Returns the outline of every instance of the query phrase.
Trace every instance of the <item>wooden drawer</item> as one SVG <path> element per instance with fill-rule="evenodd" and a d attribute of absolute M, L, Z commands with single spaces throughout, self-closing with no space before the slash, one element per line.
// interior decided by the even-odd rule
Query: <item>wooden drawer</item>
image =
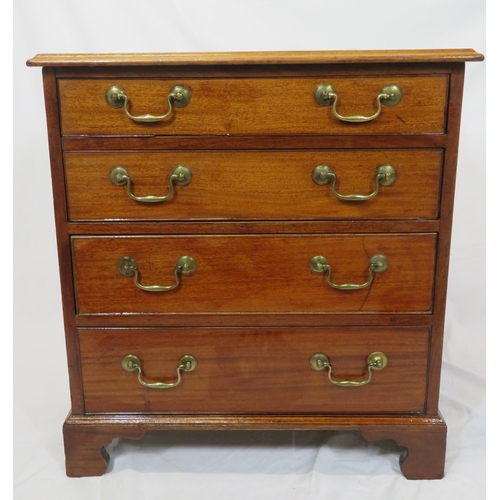
<path fill-rule="evenodd" d="M 205 413 L 356 413 L 424 412 L 425 408 L 426 380 L 429 334 L 426 328 L 359 327 L 355 328 L 263 328 L 131 329 L 79 329 L 79 341 L 86 412 Z M 388 365 L 380 371 L 372 370 L 372 380 L 362 387 L 338 387 L 329 382 L 327 370 L 315 371 L 310 368 L 310 357 L 317 353 L 325 353 L 332 364 L 332 380 L 364 381 L 367 377 L 367 357 L 378 350 L 388 357 Z M 180 384 L 170 389 L 153 389 L 142 386 L 137 379 L 138 371 L 126 372 L 121 365 L 123 357 L 130 354 L 137 356 L 141 363 L 143 380 L 147 383 L 162 381 L 169 383 L 177 381 L 176 371 L 180 357 L 189 354 L 196 358 L 198 365 L 193 372 L 181 372 Z"/>
<path fill-rule="evenodd" d="M 438 149 L 408 150 L 270 151 L 201 151 L 68 153 L 64 155 L 69 213 L 70 220 L 136 220 L 249 219 L 274 220 L 378 218 L 395 219 L 437 218 L 441 172 L 442 151 Z M 381 187 L 376 197 L 363 201 L 344 201 L 334 195 L 331 184 L 319 185 L 313 181 L 312 172 L 317 165 L 328 165 L 336 176 L 335 190 L 341 195 L 356 194 L 368 195 L 375 191 L 377 168 L 388 163 L 398 172 L 395 183 Z M 133 200 L 127 193 L 127 185 L 114 185 L 109 174 L 119 166 L 125 168 L 132 182 L 131 194 L 140 198 L 147 195 L 164 196 L 170 192 L 169 182 L 173 169 L 179 164 L 189 168 L 193 177 L 187 186 L 174 185 L 175 194 L 166 201 L 153 203 Z"/>
<path fill-rule="evenodd" d="M 448 86 L 448 75 L 416 76 L 390 75 L 362 77 L 263 78 L 147 79 L 60 79 L 58 84 L 60 103 L 61 127 L 62 135 L 127 135 L 270 134 L 395 134 L 440 133 L 445 132 L 446 122 L 445 118 Z M 379 117 L 367 123 L 346 123 L 332 116 L 331 106 L 321 106 L 313 99 L 317 85 L 331 83 L 338 96 L 337 111 L 343 116 L 360 115 L 372 116 L 377 108 L 376 99 L 386 85 L 395 84 L 401 89 L 403 98 L 395 107 L 384 106 Z M 155 123 L 143 123 L 135 121 L 126 116 L 123 108 L 112 108 L 105 101 L 106 90 L 116 84 L 124 89 L 129 99 L 128 110 L 133 115 L 164 115 L 168 110 L 167 97 L 173 87 L 180 85 L 190 89 L 191 101 L 184 108 L 176 108 L 166 120 Z"/>
<path fill-rule="evenodd" d="M 122 314 L 132 313 L 192 315 L 198 313 L 239 313 L 398 312 L 431 311 L 436 234 L 399 234 L 393 235 L 337 234 L 328 236 L 302 235 L 270 236 L 254 235 L 216 236 L 154 236 L 72 237 L 74 271 L 78 313 L 83 314 Z M 188 255 L 198 264 L 193 275 L 180 277 L 180 285 L 176 289 L 159 293 L 141 290 L 134 283 L 134 278 L 121 275 L 116 264 L 123 257 L 132 257 L 137 263 L 140 283 L 145 286 L 154 285 L 168 286 L 174 283 L 174 271 L 178 258 Z M 386 255 L 390 267 L 384 272 L 375 275 L 371 286 L 357 290 L 336 290 L 328 284 L 326 275 L 313 273 L 308 265 L 314 256 L 326 256 L 332 269 L 331 282 L 338 284 L 364 284 L 369 279 L 369 258 L 379 254 Z"/>

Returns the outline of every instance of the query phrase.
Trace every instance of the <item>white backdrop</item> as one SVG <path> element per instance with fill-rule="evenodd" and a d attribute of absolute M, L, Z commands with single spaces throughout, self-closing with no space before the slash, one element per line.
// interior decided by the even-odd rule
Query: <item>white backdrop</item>
<path fill-rule="evenodd" d="M 42 85 L 40 69 L 27 68 L 24 61 L 38 53 L 308 50 L 438 48 L 473 48 L 485 54 L 485 4 L 477 0 L 404 0 L 394 3 L 369 0 L 334 1 L 260 0 L 194 0 L 184 1 L 154 0 L 110 2 L 91 0 L 15 0 L 14 5 L 14 309 L 14 482 L 16 499 L 97 499 L 146 497 L 150 500 L 173 498 L 177 496 L 224 500 L 237 496 L 242 499 L 361 499 L 413 499 L 484 498 L 485 430 L 485 63 L 467 64 L 452 246 L 441 401 L 441 410 L 449 426 L 446 477 L 443 481 L 409 482 L 400 475 L 398 463 L 399 449 L 390 441 L 368 444 L 355 433 L 257 432 L 150 433 L 141 442 L 117 441 L 112 445 L 112 462 L 108 474 L 100 478 L 70 479 L 65 477 L 61 426 L 70 407 L 65 354 Z"/>

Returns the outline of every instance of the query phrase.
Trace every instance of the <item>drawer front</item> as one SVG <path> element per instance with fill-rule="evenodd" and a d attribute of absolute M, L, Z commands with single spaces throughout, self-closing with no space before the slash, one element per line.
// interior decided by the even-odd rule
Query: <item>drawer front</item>
<path fill-rule="evenodd" d="M 429 333 L 425 328 L 352 327 L 348 328 L 236 328 L 161 329 L 79 329 L 79 339 L 86 412 L 197 413 L 367 413 L 421 412 L 425 410 L 426 377 Z M 339 387 L 330 382 L 327 369 L 320 371 L 311 370 L 310 357 L 317 353 L 324 353 L 331 363 L 331 380 L 362 382 L 368 378 L 367 357 L 374 352 L 383 352 L 388 360 L 387 366 L 379 371 L 373 370 L 369 384 L 357 387 Z M 181 372 L 180 384 L 172 388 L 156 389 L 140 385 L 137 371 L 127 372 L 122 367 L 122 359 L 131 353 L 140 360 L 142 380 L 146 383 L 164 382 L 170 385 L 178 381 L 177 368 L 180 359 L 186 355 L 194 356 L 198 364 L 193 372 Z"/>
<path fill-rule="evenodd" d="M 407 76 L 392 75 L 368 77 L 264 78 L 192 79 L 59 79 L 59 88 L 62 135 L 99 135 L 256 134 L 390 134 L 444 133 L 448 83 L 447 75 L 421 76 Z M 395 107 L 383 106 L 380 115 L 374 120 L 364 123 L 347 123 L 333 116 L 331 106 L 319 106 L 314 97 L 316 87 L 328 82 L 334 87 L 337 97 L 337 112 L 343 116 L 363 115 L 371 116 L 378 110 L 377 97 L 385 86 L 395 84 L 401 89 L 402 99 Z M 189 89 L 191 96 L 189 104 L 181 108 L 175 108 L 166 120 L 153 123 L 138 122 L 126 116 L 124 108 L 113 108 L 104 100 L 107 89 L 116 85 L 124 89 L 128 99 L 127 109 L 132 116 L 150 115 L 161 116 L 168 112 L 167 97 L 174 86 L 181 85 Z"/>
<path fill-rule="evenodd" d="M 72 237 L 77 307 L 79 314 L 121 314 L 125 313 L 170 314 L 223 313 L 263 313 L 422 312 L 431 310 L 436 234 L 386 235 L 339 235 L 324 236 L 306 235 L 267 236 L 242 235 L 234 236 Z M 178 288 L 162 292 L 144 291 L 135 284 L 133 274 L 127 277 L 118 272 L 118 263 L 122 257 L 133 258 L 137 264 L 138 282 L 141 286 L 172 286 L 175 282 L 175 266 L 181 256 L 193 257 L 197 267 L 192 275 L 180 276 Z M 328 283 L 326 274 L 316 274 L 310 268 L 310 260 L 316 256 L 325 256 L 331 268 L 330 283 L 364 285 L 370 278 L 370 258 L 381 254 L 387 257 L 390 266 L 385 272 L 374 273 L 371 285 L 355 290 L 337 290 Z M 122 267 L 128 261 L 121 260 Z"/>
<path fill-rule="evenodd" d="M 432 219 L 437 217 L 443 151 L 435 149 L 417 150 L 273 151 L 234 151 L 228 152 L 208 151 L 76 153 L 65 153 L 65 163 L 69 216 L 71 220 L 132 220 L 251 219 L 274 220 L 379 218 L 402 219 Z M 369 196 L 377 190 L 377 171 L 385 165 L 391 165 L 396 170 L 396 179 L 391 185 L 379 185 L 378 193 L 370 199 L 360 201 L 346 200 L 339 197 L 354 194 Z M 189 168 L 192 177 L 188 184 L 169 186 L 172 173 L 179 164 Z M 335 177 L 334 194 L 331 176 L 326 177 L 327 184 L 313 181 L 313 170 L 320 165 L 328 166 Z M 131 181 L 131 187 L 113 180 L 113 173 L 121 171 L 118 167 L 125 169 Z M 165 197 L 173 191 L 172 197 L 153 203 L 143 198 L 147 196 Z"/>

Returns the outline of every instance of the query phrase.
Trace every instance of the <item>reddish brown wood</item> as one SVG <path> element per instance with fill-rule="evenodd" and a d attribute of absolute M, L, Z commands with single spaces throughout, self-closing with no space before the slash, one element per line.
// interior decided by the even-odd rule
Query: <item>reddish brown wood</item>
<path fill-rule="evenodd" d="M 409 150 L 332 151 L 279 151 L 259 152 L 255 151 L 197 152 L 174 151 L 153 153 L 149 152 L 66 153 L 64 157 L 69 214 L 70 220 L 173 220 L 214 219 L 218 220 L 251 219 L 273 220 L 278 219 L 432 219 L 437 217 L 442 157 L 441 150 Z M 319 186 L 312 180 L 312 170 L 318 165 L 328 165 L 337 177 L 336 190 L 341 194 L 356 194 L 368 195 L 374 191 L 377 167 L 391 164 L 397 171 L 397 179 L 391 186 L 381 187 L 376 197 L 366 201 L 341 201 L 333 195 L 331 185 Z M 117 166 L 125 167 L 133 183 L 133 195 L 138 196 L 152 195 L 163 196 L 169 192 L 169 179 L 174 168 L 179 164 L 189 167 L 193 177 L 188 186 L 175 186 L 175 195 L 167 201 L 159 203 L 146 203 L 133 200 L 127 193 L 125 186 L 115 186 L 110 179 L 110 172 Z"/>
<path fill-rule="evenodd" d="M 122 437 L 130 439 L 138 439 L 142 437 L 145 431 L 139 429 L 133 426 L 121 426 L 118 430 L 114 427 L 105 427 L 101 425 L 79 425 L 72 422 L 70 416 L 66 421 L 63 427 L 64 444 L 67 476 L 72 477 L 97 476 L 104 474 L 107 470 L 110 458 L 105 446 L 110 444 L 112 440 L 118 437 Z"/>
<path fill-rule="evenodd" d="M 47 122 L 52 181 L 54 209 L 57 232 L 57 241 L 65 335 L 72 409 L 74 414 L 83 414 L 83 398 L 79 360 L 79 352 L 76 340 L 75 316 L 75 304 L 72 266 L 71 261 L 70 241 L 67 231 L 65 184 L 60 135 L 60 128 L 57 98 L 57 84 L 53 68 L 43 68 L 43 80 Z"/>
<path fill-rule="evenodd" d="M 405 63 L 422 62 L 426 63 L 455 61 L 459 62 L 472 61 L 480 61 L 485 58 L 472 49 L 413 49 L 409 50 L 394 50 L 318 51 L 237 52 L 173 53 L 109 54 L 39 54 L 27 62 L 28 66 L 103 66 L 172 65 L 208 65 L 219 64 L 223 65 L 244 64 L 317 64 L 326 63 L 330 64 L 339 63 L 345 64 L 403 62 Z"/>
<path fill-rule="evenodd" d="M 225 326 L 331 326 L 365 326 L 369 325 L 390 326 L 431 326 L 433 319 L 431 312 L 373 314 L 369 313 L 331 313 L 327 314 L 315 313 L 251 314 L 240 312 L 231 314 L 227 313 L 223 314 L 213 312 L 205 314 L 185 314 L 181 313 L 171 314 L 167 313 L 163 314 L 156 313 L 148 314 L 141 313 L 122 315 L 110 314 L 76 315 L 76 324 L 80 327 L 115 327 L 168 326 L 175 327 L 189 325 L 190 327 Z"/>
<path fill-rule="evenodd" d="M 54 66 L 57 78 L 115 78 L 119 77 L 146 78 L 225 78 L 230 77 L 234 78 L 285 77 L 327 77 L 352 76 L 354 73 L 359 76 L 371 76 L 375 74 L 390 75 L 443 75 L 451 73 L 452 62 L 423 64 L 416 63 L 360 63 L 349 65 L 340 63 L 328 64 L 313 64 L 307 65 L 285 64 L 276 65 L 264 64 L 247 65 L 243 64 L 231 65 L 203 65 L 143 66 L 98 66 L 92 67 Z"/>
<path fill-rule="evenodd" d="M 222 313 L 265 313 L 388 312 L 429 311 L 432 306 L 435 242 L 435 235 L 339 235 L 328 236 L 298 235 L 268 236 L 126 237 L 74 237 L 72 241 L 77 305 L 80 314 L 113 313 L 137 313 L 192 314 L 213 312 Z M 180 286 L 174 290 L 162 293 L 153 293 L 141 290 L 135 286 L 133 278 L 121 276 L 116 265 L 120 257 L 129 256 L 137 261 L 142 285 L 171 285 L 174 281 L 174 269 L 178 258 L 188 254 L 196 260 L 197 268 L 194 274 L 182 277 Z M 362 284 L 368 280 L 369 259 L 376 254 L 386 255 L 390 263 L 387 271 L 376 275 L 371 286 L 358 290 L 335 290 L 327 282 L 326 275 L 313 273 L 309 268 L 309 260 L 317 255 L 326 256 L 332 268 L 332 281 L 339 284 L 346 283 Z"/>
<path fill-rule="evenodd" d="M 324 82 L 323 78 L 225 79 L 95 79 L 59 79 L 59 86 L 62 135 L 129 135 L 226 134 L 230 135 L 253 134 L 271 135 L 276 134 L 316 134 L 320 133 L 369 135 L 385 133 L 393 134 L 438 133 L 444 131 L 448 76 L 441 76 L 354 77 L 340 77 L 335 79 L 335 89 L 339 95 L 338 112 L 344 115 L 373 114 L 376 108 L 374 103 L 382 88 L 389 84 L 398 84 L 404 97 L 396 107 L 385 107 L 379 119 L 360 124 L 345 123 L 334 117 L 329 106 L 318 106 L 313 97 L 316 87 Z M 134 115 L 150 114 L 161 115 L 167 112 L 166 98 L 172 87 L 182 84 L 190 89 L 193 98 L 188 106 L 175 110 L 168 120 L 152 123 L 140 123 L 128 118 L 122 108 L 113 109 L 104 100 L 106 89 L 116 84 L 122 87 L 129 97 L 129 111 Z"/>
<path fill-rule="evenodd" d="M 186 150 L 203 150 L 216 149 L 226 150 L 255 149 L 260 150 L 271 149 L 275 150 L 280 149 L 292 150 L 297 149 L 380 149 L 384 148 L 392 149 L 396 146 L 400 148 L 441 148 L 446 146 L 446 134 L 415 134 L 398 136 L 396 145 L 392 135 L 378 135 L 375 140 L 371 136 L 341 135 L 326 135 L 322 134 L 312 135 L 297 134 L 293 135 L 259 136 L 248 135 L 244 136 L 197 136 L 195 141 L 192 136 L 148 136 L 146 141 L 144 137 L 70 136 L 61 137 L 64 151 L 86 151 L 127 150 L 131 151 L 142 150 L 169 150 L 173 149 Z"/>
<path fill-rule="evenodd" d="M 405 425 L 388 428 L 384 426 L 373 426 L 362 429 L 362 434 L 368 441 L 375 441 L 383 439 L 393 439 L 398 445 L 406 448 L 400 458 L 400 464 L 402 472 L 407 479 L 418 480 L 443 478 L 445 470 L 446 439 L 447 425 L 443 421 L 431 426 L 427 425 L 419 425 L 411 426 Z"/>
<path fill-rule="evenodd" d="M 138 438 L 149 429 L 333 429 L 362 431 L 367 439 L 392 439 L 409 450 L 401 466 L 407 478 L 424 479 L 443 477 L 446 425 L 437 410 L 455 177 L 465 60 L 483 60 L 481 55 L 467 49 L 450 51 L 254 53 L 248 54 L 41 55 L 27 63 L 44 66 L 44 80 L 73 416 L 64 425 L 68 476 L 101 475 L 108 467 L 101 449 L 117 436 Z M 405 164 L 396 185 L 381 190 L 382 197 L 358 208 L 342 205 L 333 215 L 329 187 L 302 187 L 299 164 L 340 158 L 338 191 L 365 191 L 368 157 L 377 161 L 396 151 Z M 192 185 L 179 189 L 172 205 L 139 207 L 109 188 L 105 174 L 113 161 L 140 160 L 142 168 L 133 173 L 136 190 L 166 187 L 156 179 L 158 157 L 166 162 L 180 156 L 196 170 Z M 165 107 L 165 88 L 181 82 L 192 87 L 193 101 L 164 124 L 137 124 L 104 103 L 103 91 L 115 82 L 126 85 L 133 113 L 161 113 Z M 384 82 L 402 84 L 403 101 L 372 122 L 359 125 L 340 123 L 311 98 L 315 85 L 330 81 L 339 93 L 339 111 L 344 114 L 369 113 Z M 123 349 L 144 356 L 145 378 L 170 378 L 179 356 L 187 350 L 201 359 L 197 371 L 185 375 L 180 386 L 168 396 L 152 392 L 119 367 Z M 199 268 L 173 294 L 147 294 L 117 273 L 116 262 L 122 254 L 136 257 L 144 284 L 173 279 L 173 266 L 178 255 L 193 253 Z M 389 365 L 362 388 L 338 388 L 329 383 L 324 372 L 314 372 L 308 367 L 309 351 L 328 351 L 339 378 L 362 378 L 366 350 L 387 350 Z M 387 253 L 391 267 L 366 290 L 339 293 L 328 286 L 325 277 L 310 273 L 307 262 L 315 254 L 325 254 L 332 264 L 334 281 L 362 282 L 366 278 L 368 257 L 374 253 Z M 175 208 L 185 210 L 173 216 L 161 210 Z M 405 187 L 400 201 L 395 195 L 397 186 Z M 224 178 L 221 167 L 233 173 Z M 272 176 L 285 173 L 276 183 Z M 111 411 L 107 416 L 89 413 Z"/>
<path fill-rule="evenodd" d="M 441 223 L 437 220 L 396 220 L 375 220 L 309 221 L 292 221 L 288 220 L 278 221 L 223 221 L 219 222 L 179 221 L 162 222 L 132 221 L 123 222 L 108 221 L 104 224 L 99 222 L 72 222 L 67 225 L 70 235 L 102 235 L 123 234 L 136 235 L 162 234 L 166 235 L 221 234 L 318 234 L 355 233 L 434 233 L 438 231 Z"/>
<path fill-rule="evenodd" d="M 424 412 L 429 330 L 424 328 L 405 328 L 346 327 L 342 328 L 283 328 L 165 329 L 155 330 L 135 329 L 79 330 L 86 413 L 140 412 L 145 413 L 222 413 L 261 414 L 284 413 L 294 414 L 363 413 L 417 413 Z M 374 373 L 370 383 L 361 387 L 338 387 L 329 382 L 326 371 L 318 372 L 311 369 L 309 359 L 315 353 L 324 353 L 331 359 L 334 380 L 364 381 L 367 377 L 367 357 L 378 350 L 387 355 L 389 363 L 385 369 Z M 137 373 L 126 372 L 121 365 L 122 357 L 134 353 L 141 361 L 146 382 L 163 381 L 169 383 L 177 380 L 176 370 L 179 359 L 187 353 L 199 360 L 197 370 L 182 375 L 181 383 L 175 388 L 162 390 L 143 387 L 137 380 Z"/>
<path fill-rule="evenodd" d="M 140 438 L 147 430 L 215 430 L 226 429 L 249 430 L 320 430 L 361 431 L 364 437 L 369 440 L 392 439 L 405 448 L 400 460 L 402 471 L 408 479 L 439 479 L 443 476 L 446 439 L 446 425 L 441 416 L 431 418 L 423 416 L 347 416 L 298 416 L 272 415 L 260 416 L 222 415 L 199 415 L 193 416 L 179 415 L 103 415 L 101 416 L 70 416 L 65 423 L 64 429 L 66 449 L 70 450 L 71 454 L 67 454 L 67 470 L 69 476 L 83 476 L 100 475 L 105 472 L 107 465 L 101 454 L 101 447 L 110 443 L 115 437 Z"/>
<path fill-rule="evenodd" d="M 413 414 L 385 415 L 283 415 L 222 415 L 148 414 L 142 415 L 120 413 L 112 414 L 70 415 L 66 422 L 77 425 L 125 426 L 132 425 L 150 430 L 154 427 L 158 430 L 215 430 L 223 428 L 238 430 L 291 430 L 295 429 L 306 430 L 325 430 L 334 429 L 355 430 L 360 429 L 364 426 L 407 426 L 413 428 L 420 426 L 439 426 L 445 423 L 441 415 L 432 416 Z"/>
<path fill-rule="evenodd" d="M 448 109 L 448 138 L 448 146 L 445 153 L 445 160 L 442 185 L 441 217 L 441 226 L 438 236 L 435 293 L 434 303 L 435 307 L 434 322 L 432 331 L 429 376 L 428 410 L 429 414 L 438 414 L 438 408 L 442 356 L 448 275 L 453 213 L 453 209 L 458 151 L 465 64 L 457 64 L 450 80 L 450 99 Z"/>

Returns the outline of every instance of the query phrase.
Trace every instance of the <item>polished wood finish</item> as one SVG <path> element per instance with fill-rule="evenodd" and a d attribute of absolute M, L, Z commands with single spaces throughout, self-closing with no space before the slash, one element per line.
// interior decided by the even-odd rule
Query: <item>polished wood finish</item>
<path fill-rule="evenodd" d="M 57 82 L 53 68 L 43 68 L 43 79 L 48 135 L 55 219 L 57 231 L 57 242 L 60 276 L 61 292 L 68 368 L 72 410 L 77 414 L 84 412 L 79 352 L 76 340 L 75 315 L 75 301 L 72 264 L 71 260 L 70 241 L 67 234 L 68 230 L 63 161 L 61 147 L 60 126 L 57 93 Z"/>
<path fill-rule="evenodd" d="M 437 217 L 441 172 L 442 150 L 410 150 L 332 151 L 244 151 L 146 152 L 66 153 L 64 157 L 69 215 L 70 220 L 125 220 L 260 219 L 264 220 L 285 219 L 433 219 Z M 381 186 L 377 197 L 366 201 L 341 201 L 332 194 L 331 185 L 319 186 L 312 180 L 312 170 L 319 164 L 327 164 L 337 176 L 336 189 L 341 195 L 354 193 L 367 195 L 374 191 L 376 171 L 380 165 L 389 164 L 396 168 L 398 175 L 394 184 L 386 187 Z M 169 192 L 169 178 L 174 167 L 179 164 L 187 166 L 194 177 L 188 186 L 175 186 L 175 196 L 166 202 L 156 203 L 136 202 L 127 195 L 125 187 L 115 186 L 109 178 L 110 170 L 119 165 L 126 168 L 133 182 L 133 193 L 137 196 L 153 195 L 162 196 Z"/>
<path fill-rule="evenodd" d="M 374 220 L 296 221 L 226 221 L 222 224 L 216 221 L 172 221 L 168 222 L 160 221 L 151 222 L 145 221 L 106 221 L 107 224 L 83 222 L 72 222 L 67 225 L 69 235 L 90 235 L 135 234 L 140 235 L 155 234 L 187 235 L 198 234 L 296 234 L 302 233 L 315 234 L 331 234 L 343 232 L 354 233 L 425 233 L 438 232 L 440 225 L 440 220 Z"/>
<path fill-rule="evenodd" d="M 129 66 L 156 65 L 160 66 L 177 65 L 196 65 L 200 66 L 218 64 L 222 65 L 251 64 L 279 65 L 288 64 L 302 64 L 306 65 L 321 64 L 411 63 L 454 62 L 482 61 L 485 57 L 472 49 L 462 49 L 388 50 L 321 51 L 234 52 L 192 53 L 150 53 L 118 54 L 39 54 L 27 62 L 27 66 L 60 66 L 64 67 L 73 66 Z"/>
<path fill-rule="evenodd" d="M 432 311 L 399 314 L 389 313 L 315 313 L 304 311 L 289 314 L 265 313 L 246 313 L 238 312 L 221 314 L 217 312 L 193 314 L 178 313 L 172 314 L 168 312 L 163 314 L 155 313 L 147 314 L 141 313 L 122 315 L 111 314 L 79 315 L 75 318 L 76 325 L 80 327 L 140 327 L 146 324 L 150 327 L 184 326 L 188 323 L 192 327 L 204 326 L 225 327 L 236 326 L 240 327 L 249 325 L 260 326 L 306 326 L 310 327 L 319 326 L 367 326 L 371 325 L 388 326 L 432 326 Z"/>
<path fill-rule="evenodd" d="M 418 425 L 412 426 L 404 425 L 388 427 L 384 426 L 368 426 L 362 429 L 362 434 L 368 441 L 376 441 L 382 439 L 392 439 L 399 445 L 407 448 L 400 457 L 401 472 L 409 479 L 419 480 L 428 479 L 442 479 L 445 471 L 445 461 L 447 428 L 445 422 L 439 420 L 430 425 Z"/>
<path fill-rule="evenodd" d="M 367 440 L 373 441 L 391 439 L 404 448 L 400 458 L 401 470 L 406 477 L 413 480 L 430 479 L 442 479 L 444 472 L 444 463 L 446 444 L 446 425 L 441 416 L 430 417 L 413 415 L 409 416 L 340 416 L 268 415 L 264 416 L 240 415 L 150 415 L 145 414 L 138 417 L 134 415 L 115 415 L 69 416 L 64 425 L 64 430 L 67 471 L 69 476 L 85 476 L 100 475 L 106 472 L 109 459 L 106 454 L 101 453 L 102 447 L 109 444 L 114 437 L 121 437 L 131 439 L 138 439 L 148 430 L 319 430 L 360 431 Z"/>
<path fill-rule="evenodd" d="M 425 410 L 426 382 L 429 330 L 422 328 L 267 328 L 181 329 L 151 330 L 137 329 L 79 330 L 86 413 L 138 412 L 143 413 L 225 413 L 257 414 L 280 413 L 302 414 L 347 413 L 419 413 Z M 325 353 L 332 363 L 334 380 L 363 381 L 367 376 L 367 356 L 379 350 L 388 356 L 389 364 L 385 369 L 374 373 L 370 383 L 361 387 L 337 387 L 328 380 L 326 371 L 313 371 L 309 364 L 310 357 L 317 352 Z M 175 381 L 178 361 L 185 354 L 192 354 L 199 361 L 196 371 L 182 374 L 181 384 L 172 389 L 156 390 L 143 387 L 137 380 L 137 374 L 123 371 L 121 361 L 126 354 L 135 354 L 141 361 L 147 382 L 163 381 L 168 383 Z"/>
<path fill-rule="evenodd" d="M 147 430 L 192 429 L 328 429 L 361 431 L 367 440 L 393 439 L 404 448 L 401 470 L 411 480 L 443 477 L 447 427 L 438 410 L 439 388 L 454 191 L 465 62 L 484 59 L 471 49 L 452 50 L 259 53 L 39 55 L 27 63 L 43 68 L 72 406 L 72 412 L 63 426 L 68 476 L 102 475 L 107 469 L 104 447 L 116 437 L 139 439 Z M 138 124 L 128 119 L 122 109 L 112 109 L 103 101 L 106 88 L 121 83 L 129 94 L 132 113 L 164 113 L 166 94 L 176 83 L 191 86 L 193 101 L 162 124 Z M 310 175 L 314 165 L 327 162 L 338 175 L 338 192 L 368 193 L 373 185 L 373 163 L 398 163 L 398 180 L 369 202 L 355 205 L 335 199 L 328 186 L 315 186 Z M 385 84 L 396 83 L 403 89 L 403 100 L 371 123 L 345 124 L 332 117 L 330 107 L 317 106 L 312 95 L 318 83 L 332 83 L 338 92 L 340 114 L 372 114 L 376 97 Z M 173 201 L 148 207 L 129 200 L 123 188 L 112 186 L 107 176 L 115 162 L 130 170 L 136 194 L 163 194 L 171 167 L 186 162 L 195 174 L 189 186 L 177 187 Z M 171 284 L 175 262 L 182 253 L 194 256 L 199 268 L 173 292 L 155 294 L 142 291 L 116 270 L 117 259 L 126 255 L 136 258 L 144 284 Z M 390 364 L 365 387 L 342 388 L 331 385 L 326 374 L 309 368 L 309 355 L 322 350 L 332 359 L 335 377 L 363 379 L 367 355 L 379 349 L 387 353 Z M 145 388 L 119 365 L 122 357 L 130 353 L 140 356 L 147 380 L 172 379 L 180 355 L 195 354 L 200 362 L 196 371 L 184 374 L 180 387 L 164 392 Z M 322 254 L 331 261 L 334 282 L 365 282 L 369 257 L 375 253 L 386 253 L 391 266 L 365 290 L 337 291 L 328 286 L 325 275 L 312 274 L 307 264 L 312 256 Z"/>
<path fill-rule="evenodd" d="M 185 150 L 210 150 L 214 149 L 231 150 L 246 150 L 251 149 L 264 150 L 269 149 L 273 150 L 282 149 L 290 151 L 296 149 L 355 149 L 366 150 L 387 148 L 394 149 L 395 145 L 393 135 L 377 135 L 375 145 L 372 137 L 359 135 L 335 135 L 317 134 L 313 135 L 239 136 L 197 136 L 195 142 L 191 136 L 151 136 L 145 142 L 143 137 L 132 136 L 120 137 L 86 136 L 65 136 L 61 138 L 63 150 L 80 152 L 87 151 L 110 151 L 120 149 L 125 151 L 156 150 L 168 150 L 172 149 Z M 447 143 L 446 133 L 442 134 L 415 134 L 398 136 L 397 143 L 397 148 L 444 148 Z"/>
<path fill-rule="evenodd" d="M 255 236 L 137 237 L 73 237 L 72 242 L 78 314 L 168 313 L 192 315 L 211 312 L 223 313 L 295 313 L 305 311 L 312 313 L 339 312 L 400 312 L 430 311 L 432 303 L 435 245 L 435 235 L 351 235 L 324 236 L 302 235 L 280 236 Z M 142 285 L 171 285 L 174 281 L 174 270 L 177 258 L 187 254 L 195 259 L 197 266 L 195 274 L 181 277 L 181 285 L 173 291 L 154 293 L 141 290 L 136 287 L 132 278 L 123 276 L 118 272 L 117 263 L 121 257 L 128 256 L 137 260 Z M 372 286 L 359 290 L 335 290 L 327 283 L 326 276 L 313 273 L 309 268 L 310 259 L 318 255 L 325 256 L 332 266 L 332 282 L 362 284 L 368 280 L 369 258 L 378 254 L 384 254 L 390 261 L 388 271 L 375 275 Z"/>
<path fill-rule="evenodd" d="M 138 439 L 143 436 L 145 431 L 132 426 L 120 427 L 119 431 L 115 426 L 110 426 L 106 428 L 101 425 L 81 425 L 68 418 L 63 426 L 64 446 L 66 461 L 66 472 L 68 477 L 99 476 L 106 472 L 110 458 L 105 446 L 110 444 L 117 435 L 131 439 Z"/>
<path fill-rule="evenodd" d="M 340 77 L 331 82 L 339 96 L 337 109 L 342 115 L 372 114 L 376 111 L 375 101 L 382 88 L 390 84 L 398 84 L 403 94 L 401 102 L 395 107 L 384 106 L 380 118 L 360 125 L 340 121 L 332 115 L 331 106 L 318 106 L 313 97 L 316 87 L 325 82 L 324 78 L 242 79 L 121 79 L 59 79 L 62 135 L 130 135 L 227 134 L 231 135 L 250 134 L 381 134 L 439 133 L 444 131 L 448 78 L 444 76 L 399 76 L 395 77 Z M 140 123 L 128 118 L 122 108 L 115 109 L 109 106 L 104 99 L 106 89 L 116 84 L 124 89 L 129 97 L 129 111 L 134 115 L 150 114 L 161 115 L 167 112 L 167 95 L 174 86 L 183 85 L 191 91 L 191 102 L 185 108 L 176 108 L 168 119 L 153 123 Z"/>
<path fill-rule="evenodd" d="M 457 165 L 463 90 L 465 71 L 465 63 L 457 64 L 450 80 L 449 122 L 449 145 L 446 150 L 442 184 L 441 219 L 441 226 L 438 238 L 435 292 L 435 309 L 430 357 L 428 394 L 429 412 L 438 413 L 440 378 L 442 360 L 441 352 L 443 348 L 446 305 L 446 292 L 448 280 L 448 269 L 450 252 L 456 172 Z"/>
<path fill-rule="evenodd" d="M 447 76 L 451 73 L 454 62 L 424 64 L 418 63 L 386 63 L 376 64 L 377 72 L 373 72 L 374 65 L 364 64 L 349 65 L 340 63 L 328 64 L 296 65 L 292 64 L 270 65 L 241 64 L 237 65 L 198 65 L 132 66 L 54 67 L 55 73 L 58 79 L 70 78 L 75 79 L 95 79 L 136 78 L 149 79 L 194 78 L 198 79 L 215 78 L 235 78 L 239 79 L 256 78 L 282 78 L 341 77 L 364 76 L 369 77 L 375 75 L 397 76 L 401 74 L 419 76 L 438 75 Z"/>

